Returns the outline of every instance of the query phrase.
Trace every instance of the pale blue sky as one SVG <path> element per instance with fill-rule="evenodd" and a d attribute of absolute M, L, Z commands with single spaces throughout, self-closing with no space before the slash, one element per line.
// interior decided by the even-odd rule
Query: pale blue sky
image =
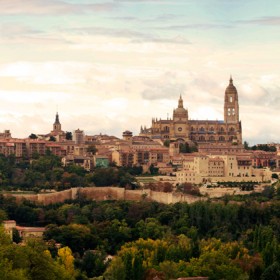
<path fill-rule="evenodd" d="M 14 136 L 22 137 L 34 133 L 44 133 L 51 129 L 56 109 L 58 107 L 64 129 L 70 131 L 77 128 L 84 129 L 87 134 L 106 133 L 120 136 L 123 130 L 128 129 L 137 134 L 141 125 L 149 126 L 152 117 L 167 117 L 177 105 L 178 96 L 182 93 L 190 118 L 195 119 L 221 119 L 223 115 L 223 94 L 231 73 L 239 93 L 240 107 L 240 116 L 243 126 L 243 138 L 251 143 L 279 141 L 280 129 L 278 125 L 280 118 L 278 111 L 280 103 L 279 71 L 280 57 L 280 1 L 276 0 L 265 1 L 261 0 L 181 0 L 152 1 L 122 0 L 116 1 L 82 0 L 3 0 L 0 9 L 0 95 L 2 107 L 0 111 L 0 129 L 11 129 Z"/>

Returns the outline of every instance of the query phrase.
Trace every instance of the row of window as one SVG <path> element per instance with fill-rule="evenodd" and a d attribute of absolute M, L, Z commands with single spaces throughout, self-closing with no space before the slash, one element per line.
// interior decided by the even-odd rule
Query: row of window
<path fill-rule="evenodd" d="M 205 132 L 208 130 L 204 127 L 200 127 L 199 129 L 194 128 L 196 127 L 191 127 L 191 131 L 194 132 L 196 131 L 201 132 Z M 164 127 L 162 132 L 169 132 L 170 130 L 171 129 L 167 126 Z M 226 131 L 224 127 L 220 127 L 218 130 L 218 132 L 224 132 Z M 230 127 L 228 131 L 228 132 L 232 132 L 231 133 L 235 132 L 235 128 L 234 127 Z M 210 127 L 209 132 L 210 132 L 214 133 L 215 131 L 214 127 Z M 154 131 L 159 131 L 159 129 L 155 129 Z"/>
<path fill-rule="evenodd" d="M 203 127 L 201 127 L 196 131 L 200 132 L 204 132 L 208 131 Z M 226 131 L 224 127 L 220 127 L 218 130 L 218 132 L 224 132 Z M 228 131 L 229 132 L 233 133 L 234 131 L 235 133 L 235 129 L 234 127 L 230 127 Z M 215 132 L 214 127 L 210 127 L 209 132 L 214 132 L 214 130 Z M 193 127 L 191 127 L 191 131 L 195 131 L 197 130 Z"/>
<path fill-rule="evenodd" d="M 190 138 L 190 140 L 194 141 L 203 142 L 207 141 L 212 142 L 210 141 L 215 142 L 213 141 L 225 142 L 226 140 L 227 139 L 223 136 L 221 136 L 217 138 L 213 136 L 211 136 L 208 138 L 207 138 L 204 136 L 202 136 L 196 137 L 192 135 Z M 231 141 L 233 141 L 234 137 L 232 136 L 230 136 L 228 140 Z"/>

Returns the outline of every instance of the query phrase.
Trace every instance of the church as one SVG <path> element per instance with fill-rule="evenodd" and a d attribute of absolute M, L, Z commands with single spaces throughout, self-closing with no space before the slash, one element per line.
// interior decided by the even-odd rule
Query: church
<path fill-rule="evenodd" d="M 163 141 L 167 140 L 174 141 L 191 141 L 198 144 L 217 143 L 225 143 L 242 144 L 242 129 L 241 122 L 239 119 L 239 112 L 238 93 L 236 88 L 233 83 L 232 77 L 230 77 L 229 84 L 225 90 L 224 101 L 224 120 L 190 120 L 188 114 L 188 110 L 184 108 L 181 95 L 178 102 L 178 107 L 173 112 L 173 118 L 164 120 L 160 119 L 152 119 L 152 124 L 151 128 L 141 127 L 140 132 L 140 136 L 146 136 L 152 139 L 160 139 Z"/>

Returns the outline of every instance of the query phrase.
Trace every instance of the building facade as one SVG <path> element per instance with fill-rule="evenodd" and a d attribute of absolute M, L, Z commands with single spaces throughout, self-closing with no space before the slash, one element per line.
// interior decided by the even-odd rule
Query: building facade
<path fill-rule="evenodd" d="M 272 172 L 267 168 L 254 168 L 252 165 L 252 160 L 250 154 L 241 154 L 215 155 L 199 155 L 191 156 L 187 159 L 183 160 L 183 167 L 180 171 L 176 172 L 176 179 L 179 184 L 183 183 L 187 183 L 200 184 L 208 182 L 259 182 L 270 181 Z"/>
<path fill-rule="evenodd" d="M 227 143 L 242 144 L 242 129 L 241 122 L 239 119 L 239 112 L 238 93 L 236 88 L 233 84 L 232 78 L 230 78 L 229 83 L 225 91 L 224 102 L 224 120 L 190 120 L 188 114 L 188 110 L 184 108 L 181 95 L 178 102 L 178 107 L 173 112 L 173 118 L 164 120 L 152 119 L 152 124 L 151 128 L 141 127 L 140 136 L 147 136 L 153 139 L 169 140 L 173 141 L 180 140 L 196 142 L 200 144 L 211 143 Z"/>

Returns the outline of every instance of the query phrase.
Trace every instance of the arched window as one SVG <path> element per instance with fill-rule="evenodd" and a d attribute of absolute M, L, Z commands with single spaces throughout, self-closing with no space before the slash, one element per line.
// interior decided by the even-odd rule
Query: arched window
<path fill-rule="evenodd" d="M 228 116 L 232 115 L 231 114 L 231 108 L 228 108 Z"/>
<path fill-rule="evenodd" d="M 235 109 L 233 107 L 232 112 L 233 117 L 235 114 Z"/>
<path fill-rule="evenodd" d="M 169 127 L 167 126 L 165 126 L 164 129 L 165 132 L 169 132 Z"/>
<path fill-rule="evenodd" d="M 204 132 L 205 131 L 204 127 L 200 127 L 200 132 Z"/>
<path fill-rule="evenodd" d="M 203 142 L 204 140 L 205 142 L 205 137 L 204 136 L 200 136 L 199 139 L 199 141 Z"/>
<path fill-rule="evenodd" d="M 233 141 L 234 137 L 232 136 L 230 136 L 229 139 L 229 141 Z"/>
<path fill-rule="evenodd" d="M 224 136 L 220 136 L 219 139 L 219 141 L 225 141 L 225 137 Z"/>
<path fill-rule="evenodd" d="M 235 130 L 232 126 L 229 130 L 229 132 L 233 132 L 231 133 L 235 132 Z"/>
<path fill-rule="evenodd" d="M 224 132 L 224 128 L 222 127 L 220 127 L 220 132 Z"/>
<path fill-rule="evenodd" d="M 214 140 L 215 142 L 215 137 L 214 136 L 210 136 L 209 139 L 209 141 L 213 142 Z"/>
<path fill-rule="evenodd" d="M 210 127 L 210 131 L 213 132 L 214 132 L 214 127 Z"/>
<path fill-rule="evenodd" d="M 233 98 L 234 97 L 230 96 L 230 100 L 229 100 L 231 104 L 233 102 Z"/>
<path fill-rule="evenodd" d="M 191 127 L 191 131 L 194 131 L 195 130 L 194 127 Z"/>

